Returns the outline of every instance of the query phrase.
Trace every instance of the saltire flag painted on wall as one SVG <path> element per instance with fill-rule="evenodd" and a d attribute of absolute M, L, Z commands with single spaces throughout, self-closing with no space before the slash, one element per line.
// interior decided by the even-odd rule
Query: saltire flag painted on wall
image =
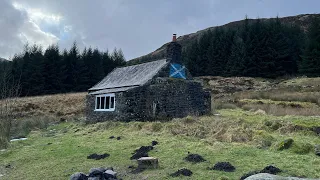
<path fill-rule="evenodd" d="M 186 79 L 185 68 L 186 67 L 179 64 L 173 63 L 171 64 L 170 65 L 170 77 L 177 78 L 179 78 Z"/>

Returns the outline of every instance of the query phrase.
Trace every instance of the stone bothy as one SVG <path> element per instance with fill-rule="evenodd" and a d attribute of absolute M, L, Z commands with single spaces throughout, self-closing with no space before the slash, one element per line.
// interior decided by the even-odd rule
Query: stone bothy
<path fill-rule="evenodd" d="M 211 112 L 211 98 L 210 93 L 204 90 L 200 82 L 193 80 L 189 72 L 182 63 L 181 56 L 181 45 L 176 42 L 176 35 L 174 34 L 172 42 L 168 45 L 166 58 L 159 60 L 131 66 L 116 68 L 103 79 L 90 89 L 86 98 L 86 111 L 87 121 L 92 122 L 111 120 L 119 120 L 123 121 L 142 120 L 142 121 L 168 119 L 178 117 L 184 117 L 190 115 L 203 115 Z"/>

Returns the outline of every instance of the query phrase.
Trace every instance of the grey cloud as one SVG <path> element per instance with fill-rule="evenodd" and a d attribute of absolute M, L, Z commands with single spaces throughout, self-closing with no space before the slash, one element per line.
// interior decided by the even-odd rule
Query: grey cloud
<path fill-rule="evenodd" d="M 69 48 L 73 41 L 77 41 L 80 48 L 87 46 L 97 47 L 103 50 L 107 49 L 111 50 L 115 47 L 122 49 L 127 59 L 129 59 L 146 54 L 154 50 L 171 39 L 171 34 L 174 33 L 181 35 L 194 32 L 198 30 L 212 26 L 221 25 L 236 20 L 240 20 L 244 18 L 247 13 L 251 18 L 262 17 L 270 17 L 278 15 L 282 16 L 293 15 L 301 13 L 315 13 L 316 9 L 320 3 L 316 0 L 310 0 L 309 3 L 304 3 L 298 0 L 245 0 L 241 1 L 229 0 L 203 0 L 199 1 L 187 0 L 164 0 L 160 1 L 150 0 L 77 0 L 15 0 L 15 2 L 20 3 L 25 7 L 39 9 L 44 12 L 61 15 L 64 18 L 58 26 L 53 26 L 40 24 L 43 31 L 49 32 L 60 38 L 61 32 L 65 26 L 72 26 L 67 39 L 60 39 L 58 42 L 62 48 Z M 21 23 L 26 21 L 25 16 L 22 12 L 15 12 L 22 14 L 22 18 L 16 15 L 12 21 L 20 21 L 17 26 Z M 0 56 L 4 53 L 0 52 Z M 2 41 L 0 38 L 0 45 Z"/>

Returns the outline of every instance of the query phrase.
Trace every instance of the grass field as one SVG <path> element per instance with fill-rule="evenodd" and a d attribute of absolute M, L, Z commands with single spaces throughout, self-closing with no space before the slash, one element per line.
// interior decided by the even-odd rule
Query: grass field
<path fill-rule="evenodd" d="M 45 121 L 56 122 L 52 124 L 48 123 L 41 128 L 32 128 L 25 141 L 12 142 L 9 148 L 0 152 L 0 179 L 68 179 L 74 172 L 81 172 L 88 173 L 90 168 L 103 166 L 108 167 L 112 166 L 120 178 L 129 179 L 239 179 L 242 175 L 251 171 L 263 169 L 266 165 L 273 165 L 283 170 L 279 175 L 315 178 L 320 178 L 320 157 L 315 155 L 314 146 L 320 143 L 319 135 L 315 131 L 316 127 L 320 127 L 319 111 L 313 110 L 319 108 L 319 95 L 317 91 L 317 79 L 312 79 L 313 83 L 306 88 L 309 79 L 292 79 L 279 82 L 272 89 L 260 88 L 227 93 L 213 99 L 214 106 L 213 115 L 198 117 L 188 117 L 167 122 L 132 122 L 128 123 L 116 122 L 106 122 L 86 125 L 82 123 L 84 93 L 50 96 L 50 101 L 45 96 L 33 98 L 22 103 L 19 107 L 24 107 L 26 103 L 41 104 L 45 102 L 55 101 L 51 108 L 45 108 L 51 118 Z M 133 151 L 142 146 L 150 145 L 153 140 L 160 142 L 148 155 L 159 158 L 160 169 L 148 170 L 138 174 L 133 174 L 128 166 L 137 164 L 136 160 L 130 160 Z M 35 108 L 25 111 L 26 115 L 21 117 L 18 121 L 42 121 L 43 109 Z M 206 169 L 221 161 L 227 161 L 236 167 L 236 172 L 225 172 Z M 190 177 L 171 178 L 170 174 L 183 167 L 190 169 L 194 174 Z M 189 152 L 200 154 L 207 161 L 196 164 L 184 161 Z M 100 160 L 91 160 L 86 157 L 93 153 L 109 153 L 110 157 Z M 281 143 L 288 138 L 295 140 L 289 149 L 279 150 Z M 109 139 L 110 136 L 120 136 L 122 140 Z M 68 122 L 58 122 L 61 117 L 68 119 Z M 68 104 L 67 98 L 75 103 Z M 55 110 L 60 108 L 58 115 Z M 30 111 L 37 112 L 31 115 Z M 307 115 L 308 111 L 313 113 Z M 5 167 L 10 164 L 10 168 Z"/>

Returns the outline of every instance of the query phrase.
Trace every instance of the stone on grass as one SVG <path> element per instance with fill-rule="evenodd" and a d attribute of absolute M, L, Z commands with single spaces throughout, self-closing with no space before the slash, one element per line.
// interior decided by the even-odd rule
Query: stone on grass
<path fill-rule="evenodd" d="M 266 173 L 258 173 L 260 174 L 256 174 L 249 177 L 243 180 L 317 180 L 315 179 L 302 178 L 292 177 L 284 177 L 270 174 Z"/>
<path fill-rule="evenodd" d="M 138 168 L 149 169 L 154 169 L 158 168 L 159 164 L 158 166 L 158 159 L 153 157 L 142 157 L 137 160 L 138 162 Z"/>
<path fill-rule="evenodd" d="M 88 174 L 89 177 L 102 176 L 103 174 L 106 170 L 106 168 L 102 167 L 98 168 L 91 168 L 89 171 L 89 176 Z"/>
<path fill-rule="evenodd" d="M 112 170 L 106 170 L 104 173 L 104 178 L 107 179 L 112 179 L 110 178 L 116 179 L 117 172 L 115 172 Z"/>
<path fill-rule="evenodd" d="M 81 172 L 77 172 L 79 173 L 72 174 L 70 177 L 70 180 L 88 180 L 88 177 L 86 176 L 87 175 Z"/>

